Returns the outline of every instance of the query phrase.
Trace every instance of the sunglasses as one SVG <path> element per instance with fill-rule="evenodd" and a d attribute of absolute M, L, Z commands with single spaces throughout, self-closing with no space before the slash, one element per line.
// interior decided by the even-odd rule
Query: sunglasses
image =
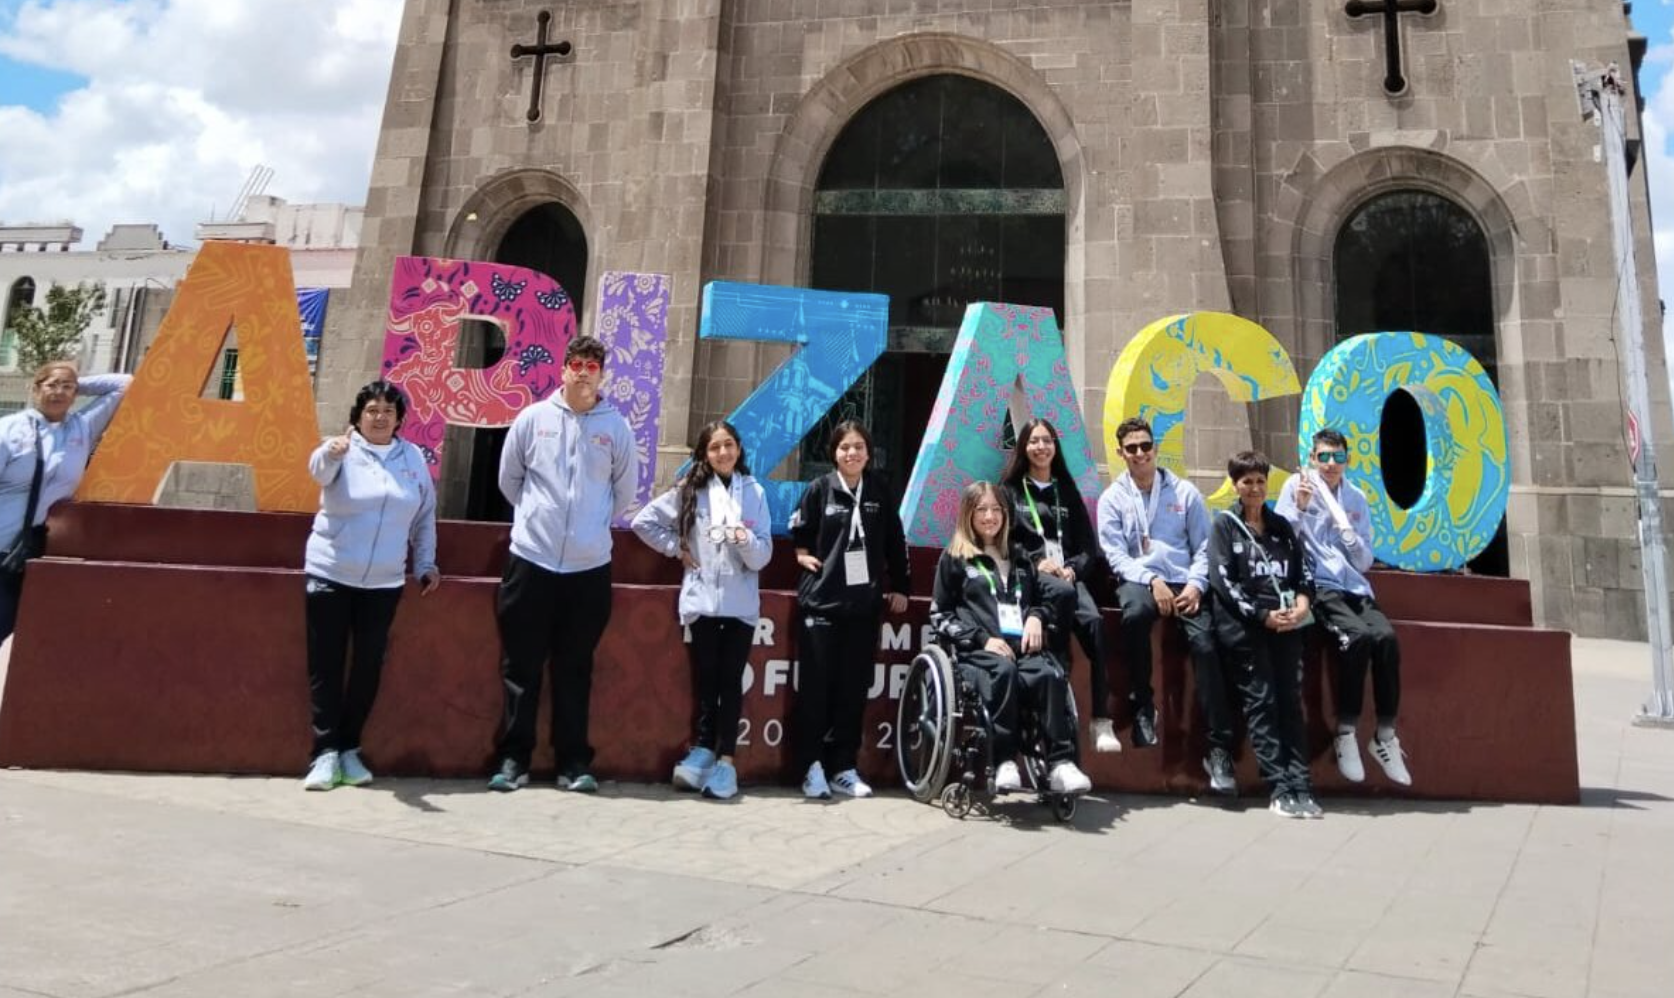
<path fill-rule="evenodd" d="M 1122 448 L 1124 452 L 1130 455 L 1136 455 L 1144 453 L 1150 453 L 1155 447 L 1154 441 L 1148 440 L 1123 445 Z"/>
<path fill-rule="evenodd" d="M 578 374 L 586 373 L 595 374 L 601 371 L 602 366 L 598 361 L 581 358 L 577 358 L 569 360 L 566 365 L 571 372 Z"/>
<path fill-rule="evenodd" d="M 1321 451 L 1316 453 L 1315 458 L 1320 464 L 1333 464 L 1346 465 L 1348 461 L 1348 453 L 1345 451 Z"/>

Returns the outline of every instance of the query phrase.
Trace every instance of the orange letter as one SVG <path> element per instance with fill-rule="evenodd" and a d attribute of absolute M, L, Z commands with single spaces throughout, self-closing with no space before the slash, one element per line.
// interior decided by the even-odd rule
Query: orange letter
<path fill-rule="evenodd" d="M 312 511 L 317 507 L 318 487 L 306 473 L 307 456 L 320 441 L 288 251 L 280 247 L 208 242 L 203 245 L 99 448 L 77 495 L 84 500 L 153 504 L 171 464 L 180 460 L 245 464 L 253 469 L 257 508 L 267 511 Z M 226 333 L 236 325 L 245 401 L 235 402 L 200 398 L 202 387 L 218 362 Z"/>

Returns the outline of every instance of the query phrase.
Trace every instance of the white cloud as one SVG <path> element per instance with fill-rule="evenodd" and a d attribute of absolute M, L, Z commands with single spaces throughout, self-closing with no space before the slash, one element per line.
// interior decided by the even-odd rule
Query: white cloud
<path fill-rule="evenodd" d="M 86 77 L 88 85 L 65 95 L 49 115 L 0 103 L 0 218 L 10 222 L 73 219 L 92 243 L 117 222 L 158 222 L 172 242 L 192 242 L 193 225 L 227 209 L 253 166 L 265 163 L 277 172 L 268 192 L 293 202 L 326 201 L 361 202 L 365 196 L 402 8 L 398 0 L 27 0 L 0 36 L 0 55 Z"/>
<path fill-rule="evenodd" d="M 1659 292 L 1665 301 L 1674 302 L 1674 152 L 1669 147 L 1670 127 L 1674 125 L 1674 72 L 1663 76 L 1657 89 L 1649 93 L 1642 121 L 1646 176 L 1650 193 L 1657 260 Z M 1666 43 L 1652 47 L 1646 61 L 1654 58 L 1661 62 L 1674 63 L 1674 44 Z"/>

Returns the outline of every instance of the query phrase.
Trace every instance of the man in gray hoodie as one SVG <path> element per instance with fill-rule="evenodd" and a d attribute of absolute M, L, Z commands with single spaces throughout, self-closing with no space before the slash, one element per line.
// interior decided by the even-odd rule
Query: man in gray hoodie
<path fill-rule="evenodd" d="M 637 480 L 637 454 L 634 436 L 624 416 L 599 396 L 607 350 L 599 339 L 584 336 L 573 339 L 566 349 L 560 392 L 523 410 L 512 424 L 501 458 L 499 485 L 514 511 L 508 563 L 497 598 L 505 704 L 498 742 L 500 764 L 489 785 L 495 791 L 513 791 L 527 783 L 544 668 L 550 655 L 552 663 L 552 738 L 558 769 L 557 787 L 582 792 L 596 791 L 588 733 L 593 654 L 612 613 L 611 522 L 633 503 Z"/>

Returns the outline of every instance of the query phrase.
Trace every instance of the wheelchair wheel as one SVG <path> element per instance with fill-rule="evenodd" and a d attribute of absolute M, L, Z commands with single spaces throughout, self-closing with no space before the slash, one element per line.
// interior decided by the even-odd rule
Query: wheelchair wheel
<path fill-rule="evenodd" d="M 937 800 L 946 783 L 951 757 L 955 711 L 952 661 L 940 647 L 928 646 L 913 660 L 898 706 L 896 754 L 904 785 L 916 800 L 927 803 Z"/>
<path fill-rule="evenodd" d="M 1070 794 L 1054 794 L 1051 798 L 1051 807 L 1054 818 L 1059 822 L 1067 823 L 1072 820 L 1076 812 L 1078 797 Z"/>

